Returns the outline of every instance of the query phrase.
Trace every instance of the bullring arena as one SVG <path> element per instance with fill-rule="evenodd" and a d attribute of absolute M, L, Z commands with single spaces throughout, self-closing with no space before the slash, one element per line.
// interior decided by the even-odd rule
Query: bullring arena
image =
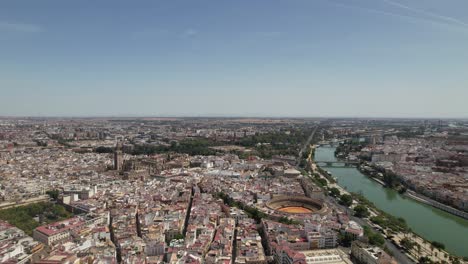
<path fill-rule="evenodd" d="M 303 196 L 279 196 L 275 197 L 267 203 L 267 207 L 274 210 L 282 213 L 295 214 L 324 214 L 326 208 L 322 201 L 315 199 L 310 198 Z"/>

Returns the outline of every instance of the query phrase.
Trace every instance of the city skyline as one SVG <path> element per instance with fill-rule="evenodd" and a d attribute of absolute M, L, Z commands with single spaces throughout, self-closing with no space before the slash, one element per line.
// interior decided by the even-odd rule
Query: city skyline
<path fill-rule="evenodd" d="M 8 0 L 0 2 L 0 243 L 0 263 L 42 264 L 63 263 L 169 264 L 425 264 L 439 263 L 468 264 L 468 41 L 468 0 L 160 0 L 42 1 Z"/>
<path fill-rule="evenodd" d="M 154 263 L 178 264 L 183 263 L 282 264 L 301 263 L 366 264 L 468 263 L 468 184 L 468 120 L 350 119 L 184 118 L 0 118 L 0 235 L 6 238 L 1 241 L 0 262 L 48 264 L 53 262 Z"/>
<path fill-rule="evenodd" d="M 160 2 L 146 1 L 137 4 L 117 1 L 94 3 L 62 3 L 58 1 L 43 1 L 39 3 L 4 2 L 0 4 L 0 84 L 3 101 L 0 107 L 0 116 L 130 116 L 304 117 L 467 118 L 468 109 L 464 101 L 468 96 L 466 73 L 468 66 L 468 30 L 467 3 L 463 1 L 408 1 L 378 0 L 332 1 L 318 0 L 314 1 L 238 1 L 234 2 L 202 1 L 196 3 L 183 1 Z"/>

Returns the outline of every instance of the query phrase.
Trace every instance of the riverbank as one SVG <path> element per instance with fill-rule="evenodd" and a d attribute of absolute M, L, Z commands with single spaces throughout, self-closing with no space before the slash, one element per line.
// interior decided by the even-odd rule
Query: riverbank
<path fill-rule="evenodd" d="M 386 184 L 382 181 L 376 178 L 372 177 L 370 178 L 384 187 L 386 187 Z"/>
<path fill-rule="evenodd" d="M 404 194 L 405 196 L 415 200 L 422 203 L 432 206 L 439 209 L 443 210 L 452 214 L 468 220 L 468 213 L 466 212 L 461 211 L 457 209 L 441 203 L 431 199 L 427 197 L 417 193 L 411 190 L 407 190 Z"/>
<path fill-rule="evenodd" d="M 359 204 L 355 201 L 353 201 L 353 204 L 349 207 L 340 204 L 338 200 L 341 195 L 347 195 L 352 197 L 354 194 L 350 193 L 335 182 L 330 182 L 326 176 L 325 178 L 326 172 L 322 171 L 314 171 L 317 175 L 323 179 L 328 182 L 328 188 L 335 188 L 339 191 L 339 195 L 335 197 L 329 196 L 325 197 L 331 207 L 346 212 L 352 220 L 359 224 L 364 228 L 368 228 L 374 233 L 380 233 L 382 229 L 379 230 L 376 225 L 374 225 L 367 219 L 361 218 L 354 216 L 352 207 L 353 208 Z M 400 250 L 395 244 L 384 235 L 382 238 L 384 241 L 383 249 L 395 258 L 399 263 L 404 264 L 412 264 L 418 262 L 410 258 Z M 368 209 L 369 213 L 369 217 L 373 217 L 378 216 L 380 212 L 370 207 Z M 313 181 L 313 178 L 310 174 L 309 176 Z M 311 162 L 312 165 L 316 165 L 312 161 Z"/>
<path fill-rule="evenodd" d="M 400 190 L 394 187 L 392 188 L 403 194 L 407 197 L 419 202 L 432 206 L 436 208 L 452 214 L 454 215 L 468 220 L 468 212 L 463 211 L 446 204 L 437 201 L 413 190 L 410 190 L 409 187 L 402 183 L 402 184 L 397 186 L 401 188 Z M 386 183 L 379 179 L 376 175 L 380 174 L 382 173 L 377 173 L 375 169 L 371 165 L 366 164 L 366 165 L 358 167 L 358 170 L 364 175 L 377 182 L 383 186 L 391 188 Z"/>
<path fill-rule="evenodd" d="M 359 193 L 372 202 L 379 209 L 398 218 L 403 218 L 412 230 L 428 241 L 438 241 L 444 244 L 447 250 L 452 254 L 462 256 L 468 256 L 468 225 L 468 221 L 464 219 L 446 212 L 416 201 L 405 196 L 390 188 L 382 188 L 381 184 L 371 179 L 363 174 L 355 168 L 324 168 L 338 178 L 338 184 L 342 186 L 347 192 Z M 315 155 L 317 160 L 335 162 L 337 161 L 334 155 L 334 148 L 321 147 L 316 149 Z"/>
<path fill-rule="evenodd" d="M 420 258 L 427 258 L 436 263 L 452 263 L 453 257 L 446 251 L 441 248 L 435 248 L 430 241 L 427 240 L 415 233 L 409 230 L 401 231 L 396 231 L 401 229 L 400 227 L 394 228 L 388 228 L 388 226 L 382 225 L 374 221 L 374 219 L 384 219 L 393 218 L 398 223 L 400 220 L 380 210 L 373 205 L 374 204 L 358 194 L 349 192 L 337 184 L 329 183 L 329 187 L 334 187 L 339 189 L 341 194 L 347 194 L 353 196 L 353 204 L 350 210 L 356 206 L 357 204 L 364 205 L 368 208 L 370 214 L 369 217 L 363 218 L 351 217 L 363 226 L 370 226 L 377 232 L 381 233 L 387 241 L 397 247 L 401 252 L 405 252 L 408 259 L 415 263 L 419 263 Z M 405 244 L 405 240 L 410 241 L 411 247 L 406 249 Z M 459 260 L 459 263 L 466 263 Z M 388 251 L 388 242 L 386 245 Z M 398 253 L 394 251 L 391 253 Z M 321 172 L 319 174 L 323 176 Z M 405 222 L 402 222 L 403 226 Z"/>

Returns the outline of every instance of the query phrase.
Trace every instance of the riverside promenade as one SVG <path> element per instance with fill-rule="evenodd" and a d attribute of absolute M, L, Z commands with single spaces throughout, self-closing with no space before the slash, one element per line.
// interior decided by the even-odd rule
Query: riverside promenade
<path fill-rule="evenodd" d="M 450 213 L 468 220 L 468 212 L 465 212 L 452 207 L 441 203 L 431 199 L 427 197 L 410 190 L 408 190 L 404 195 L 417 201 L 434 207 Z"/>

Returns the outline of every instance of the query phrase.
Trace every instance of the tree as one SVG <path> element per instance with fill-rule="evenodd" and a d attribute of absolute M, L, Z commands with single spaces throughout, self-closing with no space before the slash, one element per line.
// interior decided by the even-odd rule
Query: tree
<path fill-rule="evenodd" d="M 307 164 L 307 161 L 305 159 L 301 159 L 299 165 L 300 168 L 305 168 Z"/>
<path fill-rule="evenodd" d="M 383 236 L 379 233 L 373 231 L 370 227 L 366 226 L 364 226 L 364 233 L 366 237 L 367 235 L 369 242 L 369 244 L 379 246 L 381 247 L 382 246 L 385 244 L 385 240 Z"/>
<path fill-rule="evenodd" d="M 399 182 L 399 180 L 398 176 L 394 173 L 390 171 L 389 171 L 385 173 L 384 174 L 383 180 L 388 187 L 393 188 L 397 186 Z"/>
<path fill-rule="evenodd" d="M 340 198 L 339 203 L 345 206 L 350 207 L 348 206 L 352 205 L 353 200 L 351 195 L 345 194 L 341 195 Z"/>
<path fill-rule="evenodd" d="M 428 257 L 425 256 L 420 258 L 418 263 L 421 264 L 431 264 L 434 262 Z"/>
<path fill-rule="evenodd" d="M 336 197 L 340 196 L 341 194 L 338 188 L 334 187 L 332 187 L 331 189 L 330 187 L 330 192 L 331 196 Z"/>
<path fill-rule="evenodd" d="M 178 239 L 176 240 L 180 239 L 184 239 L 185 237 L 181 234 L 179 233 L 175 235 L 174 238 L 174 239 Z"/>
<path fill-rule="evenodd" d="M 397 191 L 401 194 L 404 194 L 407 190 L 407 188 L 406 187 L 402 187 Z"/>
<path fill-rule="evenodd" d="M 432 246 L 438 249 L 443 249 L 441 250 L 445 249 L 445 245 L 443 243 L 436 241 L 432 241 L 431 244 Z"/>
<path fill-rule="evenodd" d="M 382 246 L 385 244 L 385 240 L 383 236 L 380 233 L 372 232 L 373 233 L 368 236 L 369 240 L 369 243 L 373 245 Z"/>
<path fill-rule="evenodd" d="M 356 205 L 358 206 L 354 207 L 354 215 L 357 217 L 364 218 L 369 216 L 370 214 L 367 207 L 363 205 Z"/>
<path fill-rule="evenodd" d="M 354 240 L 354 236 L 352 234 L 348 233 L 343 233 L 345 234 L 340 234 L 339 240 L 341 245 L 345 247 L 350 247 L 352 243 Z"/>
<path fill-rule="evenodd" d="M 412 242 L 409 238 L 403 238 L 401 241 L 401 245 L 408 251 L 409 251 L 415 247 L 416 243 Z"/>
<path fill-rule="evenodd" d="M 288 217 L 283 216 L 279 218 L 278 222 L 281 223 L 285 224 L 290 225 L 298 224 L 298 222 L 294 220 L 288 218 Z"/>
<path fill-rule="evenodd" d="M 382 216 L 374 216 L 370 218 L 371 222 L 380 226 L 385 227 L 386 221 Z"/>
<path fill-rule="evenodd" d="M 43 141 L 36 141 L 37 145 L 37 146 L 42 147 L 47 147 L 48 145 L 48 143 Z"/>
<path fill-rule="evenodd" d="M 100 146 L 96 148 L 95 151 L 95 152 L 100 153 L 113 153 L 114 151 L 114 149 L 110 147 Z"/>
<path fill-rule="evenodd" d="M 52 200 L 57 200 L 59 195 L 59 190 L 56 189 L 52 190 L 46 191 L 46 194 L 48 194 L 50 198 L 54 199 Z"/>
<path fill-rule="evenodd" d="M 327 186 L 327 181 L 325 179 L 321 178 L 316 177 L 318 178 L 316 178 L 316 183 L 321 186 Z"/>
<path fill-rule="evenodd" d="M 4 220 L 26 232 L 28 235 L 32 235 L 33 229 L 41 224 L 35 220 L 34 221 L 34 217 L 39 216 L 41 220 L 41 222 L 45 221 L 47 223 L 54 222 L 65 219 L 69 218 L 73 215 L 71 213 L 67 212 L 63 206 L 57 205 L 50 203 L 46 203 L 43 202 L 1 210 L 0 211 L 0 219 Z"/>

